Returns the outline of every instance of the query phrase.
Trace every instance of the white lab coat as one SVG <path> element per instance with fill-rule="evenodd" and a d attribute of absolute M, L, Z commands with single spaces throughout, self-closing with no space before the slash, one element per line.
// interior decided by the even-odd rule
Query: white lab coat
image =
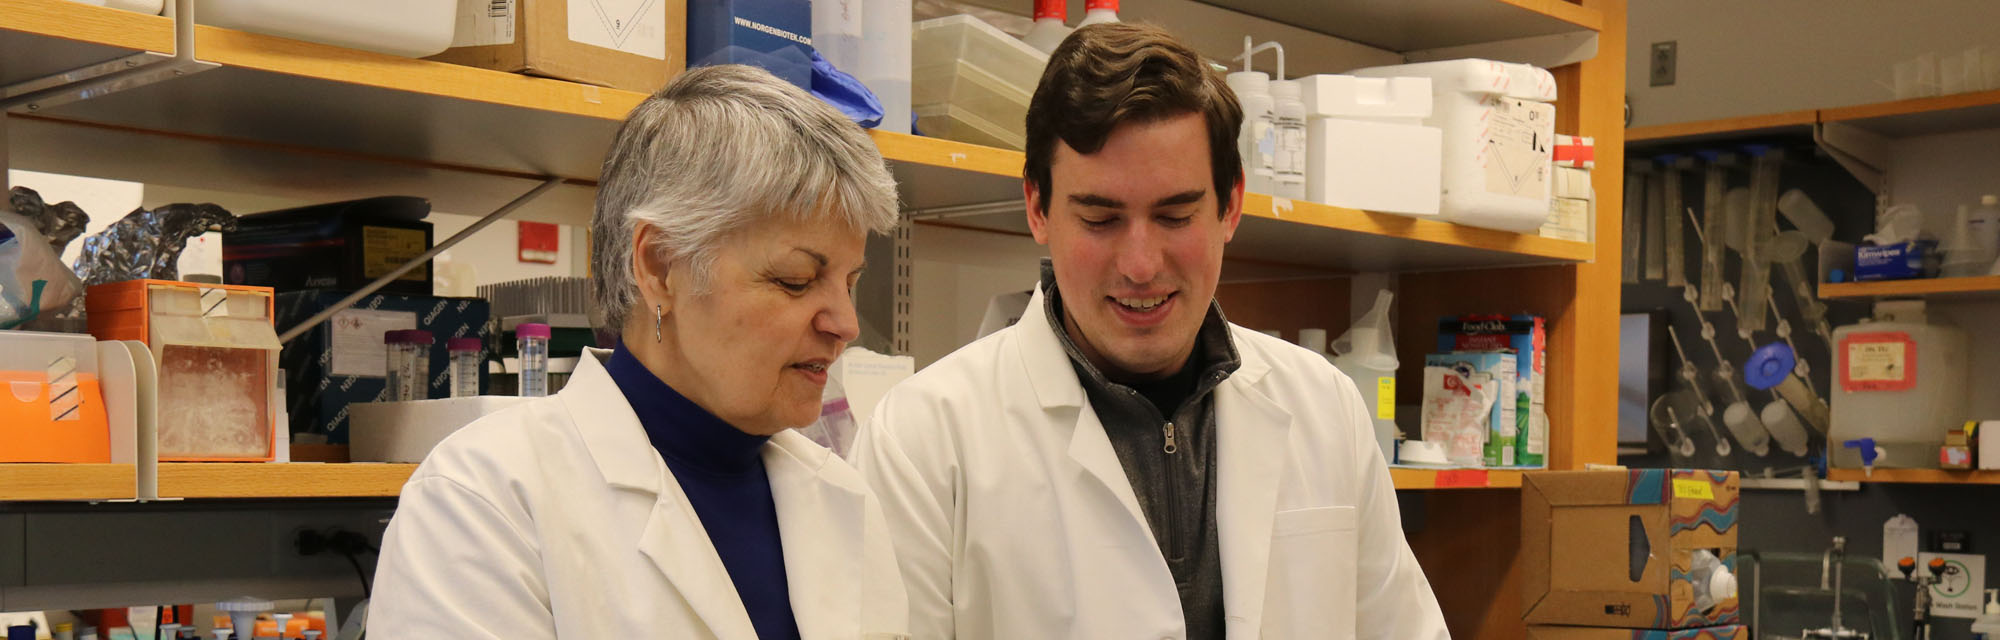
<path fill-rule="evenodd" d="M 1114 450 L 1047 318 L 1039 290 L 1019 323 L 953 353 L 890 390 L 859 439 L 855 461 L 884 505 L 909 593 L 913 636 L 921 638 L 1183 638 L 1186 632 L 1176 587 Z M 1393 486 L 1356 387 L 1322 357 L 1279 340 L 1231 325 L 1242 366 L 1214 390 L 1218 451 L 1217 512 L 1228 638 L 1411 639 L 1448 638 L 1439 607 L 1404 537 Z"/>
<path fill-rule="evenodd" d="M 432 452 L 405 486 L 383 543 L 368 622 L 371 639 L 447 639 L 756 638 L 751 621 L 703 525 L 601 361 L 610 352 L 592 349 L 561 393 L 486 417 L 450 436 Z M 804 639 L 890 638 L 906 632 L 907 606 L 879 506 L 852 467 L 802 435 L 789 430 L 771 438 L 762 451 L 777 513 L 793 613 Z"/>

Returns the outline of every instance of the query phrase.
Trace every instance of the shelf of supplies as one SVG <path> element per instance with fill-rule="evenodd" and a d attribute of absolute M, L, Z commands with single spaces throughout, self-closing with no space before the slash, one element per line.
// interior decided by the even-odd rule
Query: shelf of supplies
<path fill-rule="evenodd" d="M 1941 278 L 1839 283 L 1822 283 L 1819 287 L 1819 297 L 1827 299 L 1898 297 L 1922 297 L 1936 299 L 2000 299 L 2000 276 L 1979 276 L 1975 277 Z"/>
<path fill-rule="evenodd" d="M 1390 51 L 1405 52 L 1602 29 L 1603 13 L 1561 0 L 1403 0 L 1388 2 L 1285 3 L 1260 0 L 1203 0 L 1209 4 Z"/>
<path fill-rule="evenodd" d="M 131 464 L 64 464 L 0 463 L 0 502 L 128 500 L 135 496 L 136 467 Z"/>
<path fill-rule="evenodd" d="M 1933 469 L 1875 469 L 1871 474 L 1859 469 L 1832 468 L 1827 471 L 1827 480 L 1881 483 L 1960 484 L 1977 484 L 2000 485 L 2000 471 L 1952 471 Z"/>
<path fill-rule="evenodd" d="M 158 474 L 158 490 L 162 498 L 326 498 L 395 497 L 418 465 L 411 464 L 360 463 L 160 463 Z"/>
<path fill-rule="evenodd" d="M 1798 111 L 1713 120 L 1630 128 L 1626 130 L 1627 147 L 1647 147 L 1674 144 L 1698 143 L 1707 141 L 1781 134 L 1810 135 L 1813 126 L 1818 120 L 1818 111 L 1814 110 Z"/>
<path fill-rule="evenodd" d="M 1396 490 L 1463 489 L 1520 488 L 1525 471 L 1516 469 L 1450 469 L 1446 470 L 1391 467 L 1390 471 Z"/>

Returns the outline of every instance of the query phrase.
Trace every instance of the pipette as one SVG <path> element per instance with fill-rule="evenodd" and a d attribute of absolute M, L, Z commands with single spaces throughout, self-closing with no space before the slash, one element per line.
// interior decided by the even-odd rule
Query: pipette
<path fill-rule="evenodd" d="M 1703 212 L 1704 218 L 1698 221 L 1690 209 L 1686 215 L 1699 237 L 1719 237 L 1726 234 L 1723 224 L 1726 218 L 1725 209 L 1726 172 L 1725 167 L 1736 162 L 1733 154 L 1703 153 L 1708 163 L 1705 173 Z M 1720 287 L 1725 281 L 1725 248 L 1719 240 L 1713 243 L 1702 241 L 1702 259 L 1701 286 L 1706 295 L 1701 296 L 1695 308 L 1701 312 L 1721 311 Z"/>
<path fill-rule="evenodd" d="M 1665 261 L 1664 244 L 1667 234 L 1666 230 L 1664 201 L 1665 195 L 1666 174 L 1673 173 L 1670 168 L 1661 175 L 1654 176 L 1646 182 L 1645 217 L 1645 230 L 1644 279 L 1651 281 L 1662 280 L 1665 272 Z"/>
<path fill-rule="evenodd" d="M 1626 177 L 1623 229 L 1639 229 L 1641 233 L 1622 233 L 1623 252 L 1627 259 L 1622 261 L 1622 283 L 1627 284 L 1636 284 L 1640 282 L 1640 266 L 1641 242 L 1644 235 L 1643 216 L 1647 191 L 1647 166 L 1634 162 Z"/>
<path fill-rule="evenodd" d="M 1753 162 L 1751 198 L 1747 232 L 1743 249 L 1743 262 L 1737 300 L 1739 307 L 1756 311 L 1750 316 L 1737 315 L 1741 328 L 1753 332 L 1765 329 L 1764 301 L 1770 294 L 1770 261 L 1761 254 L 1776 231 L 1776 207 L 1779 177 L 1783 160 L 1783 151 L 1774 149 L 1762 149 Z"/>

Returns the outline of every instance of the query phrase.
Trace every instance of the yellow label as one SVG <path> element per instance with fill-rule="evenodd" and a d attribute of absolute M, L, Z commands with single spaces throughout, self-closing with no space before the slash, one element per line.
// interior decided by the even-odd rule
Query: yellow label
<path fill-rule="evenodd" d="M 1895 382 L 1904 380 L 1907 375 L 1907 350 L 1905 344 L 1898 342 L 1870 342 L 1850 345 L 1848 356 L 1848 380 L 1852 382 Z"/>
<path fill-rule="evenodd" d="M 1390 420 L 1395 419 L 1395 377 L 1378 377 L 1377 382 L 1377 419 Z"/>
<path fill-rule="evenodd" d="M 363 246 L 364 276 L 371 279 L 380 277 L 428 250 L 423 230 L 368 226 L 363 228 Z M 420 265 L 400 276 L 397 280 L 421 281 L 428 277 L 429 264 Z"/>
<path fill-rule="evenodd" d="M 1673 482 L 1674 494 L 1676 498 L 1714 500 L 1712 484 L 1707 480 L 1688 478 L 1674 478 Z"/>

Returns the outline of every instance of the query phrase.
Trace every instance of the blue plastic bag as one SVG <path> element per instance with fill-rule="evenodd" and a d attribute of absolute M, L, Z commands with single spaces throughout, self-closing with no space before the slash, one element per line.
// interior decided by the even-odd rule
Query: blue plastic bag
<path fill-rule="evenodd" d="M 849 118 L 864 128 L 874 128 L 880 124 L 884 114 L 884 109 L 875 95 L 861 82 L 850 75 L 836 68 L 815 50 L 811 55 L 812 66 L 811 81 L 811 94 L 836 107 Z"/>

